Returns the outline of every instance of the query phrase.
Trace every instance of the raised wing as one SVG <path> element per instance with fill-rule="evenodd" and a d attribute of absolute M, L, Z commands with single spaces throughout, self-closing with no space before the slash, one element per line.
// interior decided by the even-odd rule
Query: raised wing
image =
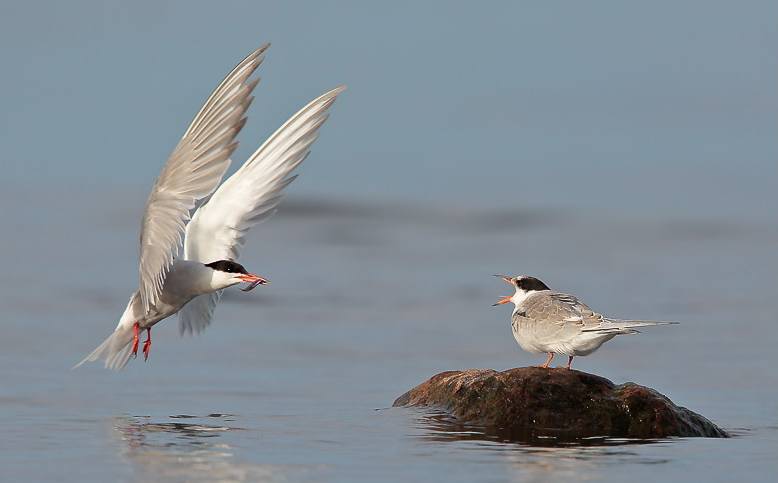
<path fill-rule="evenodd" d="M 229 165 L 229 157 L 237 146 L 235 138 L 245 123 L 245 113 L 253 98 L 251 94 L 259 79 L 249 80 L 250 76 L 259 67 L 270 44 L 266 44 L 250 54 L 232 70 L 205 102 L 171 155 L 154 185 L 147 201 L 140 232 L 139 290 L 144 311 L 157 302 L 172 261 L 178 254 L 181 245 L 186 223 L 196 202 L 212 193 L 218 185 Z"/>
<path fill-rule="evenodd" d="M 345 86 L 340 86 L 322 95 L 305 106 L 276 131 L 244 164 L 239 170 L 224 182 L 208 201 L 197 210 L 186 228 L 184 255 L 186 259 L 205 263 L 225 259 L 236 260 L 244 243 L 247 232 L 256 224 L 273 214 L 281 199 L 283 189 L 297 177 L 290 174 L 307 156 L 320 128 L 327 118 L 329 109 Z M 202 331 L 209 323 L 220 292 L 199 296 L 181 309 L 179 329 L 181 333 Z"/>

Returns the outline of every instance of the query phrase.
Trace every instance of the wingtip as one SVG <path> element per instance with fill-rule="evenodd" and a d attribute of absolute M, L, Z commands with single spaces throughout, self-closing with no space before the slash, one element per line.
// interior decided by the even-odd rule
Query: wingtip
<path fill-rule="evenodd" d="M 336 97 L 346 90 L 347 86 L 345 84 L 341 84 L 328 91 L 323 95 L 326 97 Z"/>
<path fill-rule="evenodd" d="M 250 56 L 259 56 L 263 54 L 268 50 L 271 45 L 271 43 L 270 42 L 266 42 L 262 44 L 251 53 Z"/>
<path fill-rule="evenodd" d="M 251 70 L 252 72 L 260 66 L 264 60 L 264 55 L 270 46 L 270 42 L 268 42 L 261 45 L 257 48 L 244 57 L 242 61 L 237 65 L 233 72 L 237 71 L 241 68 L 251 64 Z"/>
<path fill-rule="evenodd" d="M 326 110 L 332 105 L 340 94 L 346 89 L 346 85 L 342 84 L 320 95 L 311 101 L 303 108 L 291 118 L 293 119 L 302 112 L 315 106 L 317 109 Z"/>

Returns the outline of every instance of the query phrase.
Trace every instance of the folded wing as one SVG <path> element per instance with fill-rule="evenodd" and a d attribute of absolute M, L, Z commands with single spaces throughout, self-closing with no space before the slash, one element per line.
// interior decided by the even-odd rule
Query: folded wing
<path fill-rule="evenodd" d="M 253 98 L 251 94 L 259 79 L 249 80 L 250 76 L 259 66 L 269 45 L 266 44 L 253 52 L 234 68 L 209 97 L 172 153 L 153 187 L 146 204 L 140 233 L 139 291 L 144 310 L 158 301 L 166 276 L 174 257 L 178 255 L 186 223 L 196 202 L 213 193 L 229 165 L 229 157 L 237 145 L 234 139 L 245 123 L 245 113 Z"/>
<path fill-rule="evenodd" d="M 244 243 L 247 232 L 255 225 L 273 214 L 281 199 L 283 189 L 294 180 L 293 170 L 305 159 L 318 135 L 318 130 L 328 117 L 328 110 L 345 87 L 340 86 L 322 95 L 305 106 L 276 131 L 244 164 L 238 171 L 226 180 L 206 203 L 198 208 L 185 230 L 184 258 L 205 263 L 224 259 L 237 260 Z M 216 304 L 222 292 L 197 296 L 179 312 L 180 319 L 179 328 L 181 333 L 199 333 L 209 324 Z"/>
<path fill-rule="evenodd" d="M 602 335 L 634 334 L 638 332 L 635 328 L 651 326 L 676 324 L 673 322 L 667 322 L 636 320 L 623 320 L 608 318 L 596 312 L 572 295 L 556 292 L 541 292 L 528 298 L 522 305 L 521 316 L 529 317 L 539 322 L 537 330 L 539 337 L 546 336 L 554 339 L 558 339 L 566 334 L 570 336 L 580 333 L 594 333 Z"/>

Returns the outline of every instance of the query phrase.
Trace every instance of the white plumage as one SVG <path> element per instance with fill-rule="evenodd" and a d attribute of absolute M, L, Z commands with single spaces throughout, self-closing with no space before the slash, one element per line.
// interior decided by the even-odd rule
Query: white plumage
<path fill-rule="evenodd" d="M 205 205 L 199 208 L 187 226 L 184 248 L 184 257 L 188 260 L 206 262 L 223 259 L 237 260 L 247 232 L 255 225 L 273 214 L 281 199 L 283 189 L 296 178 L 290 174 L 307 156 L 321 126 L 328 117 L 327 111 L 345 87 L 338 87 L 309 103 L 283 125 L 250 157 L 238 171 L 224 182 Z M 215 306 L 221 295 L 221 290 L 208 294 L 199 296 L 183 308 L 179 315 L 179 328 L 181 333 L 200 333 L 210 322 Z"/>
<path fill-rule="evenodd" d="M 547 367 L 555 354 L 568 355 L 567 369 L 571 367 L 573 357 L 589 355 L 617 335 L 636 334 L 639 327 L 673 324 L 675 322 L 662 322 L 639 320 L 623 320 L 610 318 L 594 311 L 574 295 L 553 291 L 536 277 L 523 276 L 515 277 L 499 276 L 507 283 L 515 288 L 515 294 L 500 299 L 495 305 L 509 303 L 515 304 L 511 319 L 511 326 L 514 337 L 522 349 L 534 353 L 547 353 L 548 357 L 542 367 Z"/>
<path fill-rule="evenodd" d="M 245 113 L 253 98 L 251 94 L 259 80 L 250 77 L 261 64 L 269 44 L 253 52 L 234 68 L 205 102 L 166 163 L 149 196 L 141 225 L 140 240 L 139 288 L 132 296 L 113 334 L 75 367 L 89 361 L 104 360 L 106 368 L 121 369 L 138 350 L 138 331 L 147 330 L 148 338 L 143 351 L 147 358 L 151 346 L 150 331 L 152 325 L 180 311 L 180 333 L 198 333 L 208 325 L 223 289 L 242 282 L 251 283 L 249 289 L 266 282 L 262 277 L 249 273 L 237 262 L 247 231 L 255 225 L 273 214 L 281 199 L 283 189 L 296 178 L 291 173 L 307 156 L 320 128 L 328 116 L 328 110 L 345 87 L 337 87 L 309 103 L 285 123 L 223 184 L 219 184 L 230 163 L 230 156 L 237 146 L 235 138 L 245 123 Z M 189 221 L 193 207 L 211 194 L 210 199 L 199 207 Z M 183 246 L 183 258 L 178 257 Z"/>
<path fill-rule="evenodd" d="M 190 125 L 174 150 L 156 181 L 147 201 L 140 231 L 139 291 L 144 311 L 156 302 L 163 288 L 168 269 L 179 250 L 187 221 L 196 202 L 210 195 L 217 187 L 230 163 L 229 157 L 237 146 L 235 138 L 245 123 L 244 115 L 253 99 L 251 94 L 260 79 L 247 80 L 262 62 L 269 43 L 251 53 L 233 69 L 209 97 Z"/>

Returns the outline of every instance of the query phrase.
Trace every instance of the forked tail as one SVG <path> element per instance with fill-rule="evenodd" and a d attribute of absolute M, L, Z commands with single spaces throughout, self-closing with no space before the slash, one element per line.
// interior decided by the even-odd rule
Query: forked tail
<path fill-rule="evenodd" d="M 120 325 L 110 336 L 101 343 L 98 347 L 72 368 L 75 369 L 87 362 L 93 362 L 101 359 L 105 361 L 105 367 L 112 370 L 119 370 L 125 367 L 130 357 L 131 347 L 134 337 L 133 327 L 126 325 Z"/>
<path fill-rule="evenodd" d="M 612 334 L 616 335 L 623 334 L 634 334 L 640 332 L 636 328 L 641 327 L 665 325 L 674 325 L 679 323 L 677 322 L 652 321 L 644 320 L 631 320 L 609 319 L 604 319 L 599 325 L 585 328 L 581 331 L 586 332 L 594 332 L 604 334 Z"/>

